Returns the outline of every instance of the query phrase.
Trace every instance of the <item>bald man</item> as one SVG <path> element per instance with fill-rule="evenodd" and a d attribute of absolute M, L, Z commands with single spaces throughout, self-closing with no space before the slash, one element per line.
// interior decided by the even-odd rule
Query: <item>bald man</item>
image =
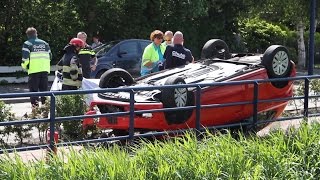
<path fill-rule="evenodd" d="M 165 69 L 173 68 L 191 63 L 193 62 L 193 57 L 191 51 L 183 46 L 183 44 L 184 40 L 182 32 L 178 31 L 174 34 L 173 39 L 173 45 L 168 45 L 164 54 L 165 62 Z"/>

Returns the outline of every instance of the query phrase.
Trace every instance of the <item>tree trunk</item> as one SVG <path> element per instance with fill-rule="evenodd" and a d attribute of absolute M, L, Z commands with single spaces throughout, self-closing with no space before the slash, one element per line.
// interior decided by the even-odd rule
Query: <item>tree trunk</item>
<path fill-rule="evenodd" d="M 297 26 L 298 40 L 297 39 L 298 45 L 298 67 L 301 68 L 306 68 L 306 52 L 304 40 L 304 25 L 302 21 L 300 21 Z"/>

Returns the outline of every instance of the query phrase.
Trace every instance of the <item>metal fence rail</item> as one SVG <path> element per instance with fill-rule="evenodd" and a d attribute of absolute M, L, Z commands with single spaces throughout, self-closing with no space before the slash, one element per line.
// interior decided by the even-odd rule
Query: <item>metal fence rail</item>
<path fill-rule="evenodd" d="M 257 105 L 262 102 L 285 101 L 300 99 L 304 99 L 304 113 L 300 116 L 289 117 L 263 121 L 262 123 L 297 119 L 320 116 L 319 113 L 310 114 L 308 110 L 309 104 L 308 99 L 314 97 L 320 97 L 320 96 L 309 96 L 309 82 L 313 79 L 319 79 L 320 75 L 314 75 L 312 76 L 304 76 L 284 78 L 263 80 L 249 80 L 226 82 L 222 82 L 189 84 L 142 87 L 134 87 L 114 88 L 104 89 L 82 90 L 56 91 L 44 92 L 0 94 L 0 98 L 32 97 L 35 96 L 50 96 L 50 114 L 49 118 L 39 119 L 24 120 L 5 122 L 0 122 L 0 126 L 17 125 L 40 123 L 50 123 L 50 141 L 49 148 L 52 149 L 56 146 L 64 146 L 78 144 L 95 143 L 115 140 L 132 139 L 138 137 L 143 137 L 163 135 L 174 133 L 182 133 L 186 131 L 195 131 L 198 133 L 207 129 L 211 129 L 233 127 L 243 125 L 258 125 L 257 119 L 258 111 Z M 73 120 L 81 120 L 88 117 L 95 118 L 105 116 L 122 116 L 124 115 L 129 115 L 129 134 L 126 136 L 122 136 L 105 138 L 76 141 L 55 144 L 54 139 L 55 123 Z M 66 117 L 55 117 L 56 103 L 56 96 L 61 95 L 83 94 L 100 93 L 104 93 L 106 92 L 130 92 L 130 108 L 129 112 L 123 112 L 107 113 L 91 115 L 70 116 Z M 185 110 L 188 109 L 195 109 L 196 116 L 195 127 L 194 129 L 189 129 L 159 132 L 135 135 L 134 132 L 134 115 L 137 113 L 141 113 L 164 112 L 178 110 Z M 196 95 L 196 101 L 194 106 L 181 107 L 177 108 L 152 109 L 148 110 L 139 110 L 135 111 L 134 106 L 134 91 L 145 90 L 164 89 L 166 88 L 195 88 L 196 90 L 195 97 Z M 251 123 L 245 122 L 225 125 L 208 127 L 201 127 L 200 121 L 201 117 L 200 109 L 204 108 L 221 107 L 240 105 L 243 104 L 253 104 L 253 120 Z M 252 101 L 217 104 L 201 105 L 201 88 L 206 87 L 232 85 L 242 85 L 245 84 L 253 84 L 254 88 L 253 97 Z M 280 81 L 297 81 L 303 79 L 308 86 L 305 85 L 304 96 L 285 98 L 259 100 L 258 97 L 259 83 L 264 83 Z M 32 150 L 44 148 L 48 148 L 48 145 L 39 145 L 35 146 L 31 146 L 8 149 L 0 149 L 0 154 L 7 152 Z"/>

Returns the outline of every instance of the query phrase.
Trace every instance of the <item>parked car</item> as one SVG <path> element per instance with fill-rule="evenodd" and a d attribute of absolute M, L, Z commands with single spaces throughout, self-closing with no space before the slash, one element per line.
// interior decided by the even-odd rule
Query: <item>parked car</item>
<path fill-rule="evenodd" d="M 145 47 L 151 43 L 151 41 L 142 39 L 129 39 L 125 40 L 113 41 L 106 43 L 95 48 L 94 50 L 98 59 L 98 63 L 95 71 L 92 72 L 91 75 L 92 78 L 99 78 L 106 71 L 113 68 L 120 68 L 124 69 L 134 76 L 136 77 L 140 75 L 140 67 L 142 55 Z"/>
<path fill-rule="evenodd" d="M 135 79 L 127 71 L 117 68 L 106 71 L 101 77 L 99 84 L 100 88 L 112 88 L 124 86 L 136 87 L 199 83 L 227 82 L 245 80 L 267 79 L 288 77 L 292 77 L 296 75 L 295 65 L 289 58 L 288 50 L 284 46 L 278 45 L 272 45 L 262 54 L 231 54 L 225 42 L 218 39 L 214 39 L 207 42 L 202 49 L 202 56 L 201 60 L 194 63 L 171 69 L 168 69 Z M 175 88 L 157 89 L 150 91 L 143 90 L 134 92 L 134 107 L 135 111 L 178 107 L 195 106 L 196 98 L 196 88 L 180 88 Z M 135 113 L 134 120 L 134 127 L 136 131 L 158 131 L 191 128 L 195 127 L 196 116 L 195 109 L 188 110 L 146 113 Z M 254 84 L 242 84 L 240 85 L 208 86 L 201 87 L 201 105 L 206 105 L 230 103 L 243 102 L 253 102 L 254 96 Z M 235 123 L 240 122 L 252 121 L 253 113 L 253 104 L 239 103 L 235 105 L 220 107 L 202 108 L 200 112 L 201 114 L 200 124 L 205 127 Z M 105 113 L 126 112 L 130 111 L 130 94 L 127 92 L 107 92 L 98 94 L 91 103 L 90 110 L 87 114 Z M 292 97 L 293 93 L 293 81 L 278 81 L 276 82 L 258 83 L 258 100 Z M 129 116 L 107 117 L 104 116 L 99 118 L 96 124 L 100 129 L 112 129 L 114 135 L 122 135 L 128 133 L 129 123 Z M 258 120 L 268 120 L 280 117 L 287 104 L 287 99 L 282 101 L 266 102 L 258 102 Z M 88 118 L 83 121 L 83 127 L 93 126 L 94 122 L 92 118 Z M 267 123 L 257 127 L 262 129 Z"/>

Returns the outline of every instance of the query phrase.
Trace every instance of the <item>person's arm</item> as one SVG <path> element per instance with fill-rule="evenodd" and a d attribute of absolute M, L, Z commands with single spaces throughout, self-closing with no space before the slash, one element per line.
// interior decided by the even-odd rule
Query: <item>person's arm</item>
<path fill-rule="evenodd" d="M 29 69 L 30 55 L 30 51 L 28 43 L 31 43 L 27 41 L 25 42 L 24 43 L 22 49 L 22 61 L 21 65 L 23 69 L 27 70 Z"/>
<path fill-rule="evenodd" d="M 65 56 L 64 54 L 63 56 L 59 61 L 56 66 L 58 72 L 59 71 L 61 73 L 62 73 L 63 67 L 63 60 Z"/>
<path fill-rule="evenodd" d="M 151 60 L 151 53 L 148 47 L 146 47 L 142 56 L 142 66 L 150 68 L 153 66 L 153 62 Z"/>
<path fill-rule="evenodd" d="M 95 53 L 91 48 L 90 52 L 92 64 L 90 65 L 91 71 L 95 71 L 98 61 Z"/>
<path fill-rule="evenodd" d="M 173 68 L 172 67 L 172 48 L 171 46 L 167 46 L 164 54 L 165 62 L 165 69 Z"/>
<path fill-rule="evenodd" d="M 92 58 L 93 64 L 91 66 L 91 71 L 95 71 L 98 61 L 97 57 L 95 56 L 96 57 Z"/>
<path fill-rule="evenodd" d="M 46 43 L 46 45 L 48 49 L 47 50 L 49 54 L 50 62 L 52 59 L 52 54 L 51 49 L 48 43 Z"/>
<path fill-rule="evenodd" d="M 190 50 L 188 51 L 189 53 L 188 52 L 189 56 L 188 60 L 190 63 L 194 63 L 194 58 Z"/>

